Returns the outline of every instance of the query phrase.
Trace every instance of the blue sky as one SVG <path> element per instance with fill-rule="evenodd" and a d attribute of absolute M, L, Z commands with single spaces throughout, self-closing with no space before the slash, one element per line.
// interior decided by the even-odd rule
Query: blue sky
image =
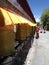
<path fill-rule="evenodd" d="M 27 0 L 32 12 L 33 12 L 35 18 L 38 22 L 40 16 L 41 16 L 43 10 L 49 7 L 49 0 Z"/>

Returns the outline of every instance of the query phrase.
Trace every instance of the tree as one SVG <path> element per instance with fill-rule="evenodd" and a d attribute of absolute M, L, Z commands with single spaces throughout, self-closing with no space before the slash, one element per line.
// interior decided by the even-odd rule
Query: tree
<path fill-rule="evenodd" d="M 42 12 L 41 19 L 42 24 L 43 22 L 43 27 L 46 26 L 47 26 L 48 31 L 49 29 L 49 8 L 46 9 Z"/>

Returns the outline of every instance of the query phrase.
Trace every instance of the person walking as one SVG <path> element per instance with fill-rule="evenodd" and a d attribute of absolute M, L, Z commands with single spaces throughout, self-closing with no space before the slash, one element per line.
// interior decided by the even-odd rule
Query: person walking
<path fill-rule="evenodd" d="M 40 38 L 39 37 L 39 32 L 40 28 L 38 27 L 36 27 L 36 39 Z"/>
<path fill-rule="evenodd" d="M 44 33 L 46 33 L 46 26 L 44 26 Z"/>

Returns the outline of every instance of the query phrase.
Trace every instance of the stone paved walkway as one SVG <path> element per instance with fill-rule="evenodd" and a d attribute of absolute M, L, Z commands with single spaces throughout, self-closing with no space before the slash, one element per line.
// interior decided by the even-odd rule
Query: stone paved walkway
<path fill-rule="evenodd" d="M 24 65 L 49 65 L 49 32 L 47 30 L 46 33 L 40 33 L 40 35 L 39 39 L 35 39 L 34 37 L 34 43 L 33 43 L 31 48 L 30 49 L 25 62 Z"/>

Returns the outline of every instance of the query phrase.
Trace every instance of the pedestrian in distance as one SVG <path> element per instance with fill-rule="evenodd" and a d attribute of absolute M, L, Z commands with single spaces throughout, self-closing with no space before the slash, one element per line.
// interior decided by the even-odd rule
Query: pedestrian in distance
<path fill-rule="evenodd" d="M 40 28 L 38 27 L 36 27 L 36 39 L 40 38 L 39 37 L 39 32 Z"/>
<path fill-rule="evenodd" d="M 46 33 L 46 26 L 44 26 L 44 33 Z"/>

